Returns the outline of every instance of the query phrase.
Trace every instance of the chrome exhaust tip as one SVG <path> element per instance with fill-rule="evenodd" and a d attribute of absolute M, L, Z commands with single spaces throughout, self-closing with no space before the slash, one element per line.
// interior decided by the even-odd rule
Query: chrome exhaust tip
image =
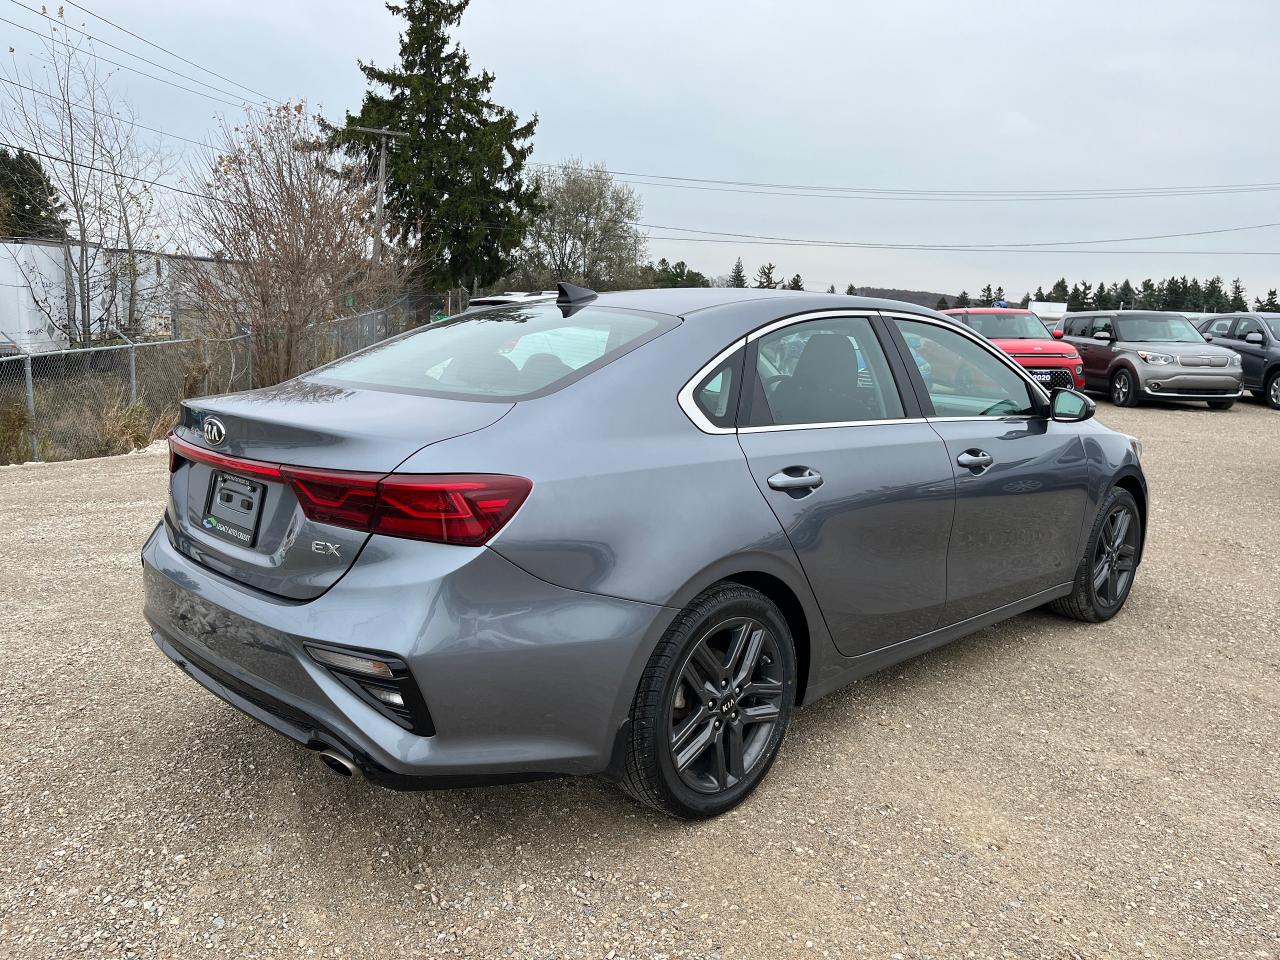
<path fill-rule="evenodd" d="M 327 768 L 337 775 L 347 778 L 353 777 L 357 770 L 356 766 L 351 760 L 332 750 L 324 750 L 319 753 L 319 759 Z"/>

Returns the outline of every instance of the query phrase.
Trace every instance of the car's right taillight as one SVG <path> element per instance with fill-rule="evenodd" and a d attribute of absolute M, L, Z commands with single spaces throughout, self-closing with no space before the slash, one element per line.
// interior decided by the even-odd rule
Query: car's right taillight
<path fill-rule="evenodd" d="M 280 471 L 294 490 L 303 513 L 311 520 L 383 535 L 475 547 L 488 541 L 508 522 L 526 499 L 533 485 L 526 478 L 503 475 L 371 475 L 284 467 Z"/>
<path fill-rule="evenodd" d="M 511 519 L 530 493 L 533 484 L 525 478 L 505 475 L 393 475 L 386 476 L 379 484 L 378 499 L 371 531 L 392 536 L 471 546 L 480 545 L 488 541 Z"/>

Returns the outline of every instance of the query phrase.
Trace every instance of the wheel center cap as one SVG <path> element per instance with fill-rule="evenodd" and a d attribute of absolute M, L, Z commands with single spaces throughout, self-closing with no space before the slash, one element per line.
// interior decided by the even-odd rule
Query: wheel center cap
<path fill-rule="evenodd" d="M 721 712 L 726 713 L 726 714 L 732 712 L 736 704 L 734 697 L 730 696 L 723 700 L 720 707 Z"/>

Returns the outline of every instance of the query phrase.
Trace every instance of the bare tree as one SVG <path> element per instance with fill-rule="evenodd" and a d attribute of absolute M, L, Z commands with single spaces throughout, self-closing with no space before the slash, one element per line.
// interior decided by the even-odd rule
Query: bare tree
<path fill-rule="evenodd" d="M 517 268 L 510 282 L 527 289 L 542 289 L 566 279 L 599 290 L 617 289 L 635 286 L 646 258 L 647 237 L 635 224 L 641 213 L 641 201 L 632 188 L 616 183 L 604 165 L 596 164 L 586 167 L 577 159 L 536 175 L 542 208 L 533 218 L 517 260 Z"/>
<path fill-rule="evenodd" d="M 41 42 L 43 70 L 20 69 L 15 57 L 5 66 L 7 108 L 0 112 L 0 132 L 9 144 L 26 149 L 39 159 L 64 205 L 66 221 L 61 239 L 65 291 L 55 297 L 44 280 L 28 275 L 33 300 L 51 322 L 72 340 L 88 344 L 110 319 L 137 330 L 141 288 L 143 252 L 161 244 L 158 203 L 152 184 L 168 171 L 169 159 L 159 144 L 142 139 L 128 104 L 109 89 L 110 72 L 100 70 L 90 39 L 81 31 L 75 41 L 61 24 L 61 13 L 50 18 L 50 35 Z M 120 301 L 124 301 L 124 318 L 119 317 Z"/>
<path fill-rule="evenodd" d="M 378 264 L 372 261 L 373 190 L 343 154 L 323 143 L 319 123 L 298 104 L 265 111 L 249 111 L 243 124 L 233 127 L 224 122 L 215 135 L 204 177 L 192 177 L 191 190 L 199 195 L 188 212 L 194 235 L 187 248 L 191 256 L 184 270 L 184 283 L 203 313 L 210 332 L 232 334 L 247 331 L 252 336 L 254 380 L 260 385 L 282 381 L 325 359 L 325 322 L 389 305 L 403 289 L 404 267 L 397 256 L 384 256 Z"/>

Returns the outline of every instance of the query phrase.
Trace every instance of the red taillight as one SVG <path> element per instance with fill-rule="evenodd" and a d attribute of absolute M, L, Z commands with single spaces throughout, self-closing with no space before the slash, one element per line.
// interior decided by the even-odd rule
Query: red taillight
<path fill-rule="evenodd" d="M 387 535 L 463 545 L 479 545 L 485 543 L 507 523 L 527 498 L 532 486 L 531 481 L 520 477 L 500 475 L 390 475 L 381 480 L 373 531 Z"/>
<path fill-rule="evenodd" d="M 170 435 L 169 440 L 171 473 L 185 461 L 199 462 L 240 475 L 289 483 L 305 516 L 313 521 L 397 537 L 477 547 L 488 541 L 511 519 L 530 493 L 533 484 L 525 478 L 505 475 L 407 475 L 347 472 L 279 465 L 216 453 Z"/>
<path fill-rule="evenodd" d="M 360 530 L 370 530 L 378 493 L 379 473 L 349 473 L 282 466 L 279 473 L 291 486 L 305 515 L 312 520 Z"/>

